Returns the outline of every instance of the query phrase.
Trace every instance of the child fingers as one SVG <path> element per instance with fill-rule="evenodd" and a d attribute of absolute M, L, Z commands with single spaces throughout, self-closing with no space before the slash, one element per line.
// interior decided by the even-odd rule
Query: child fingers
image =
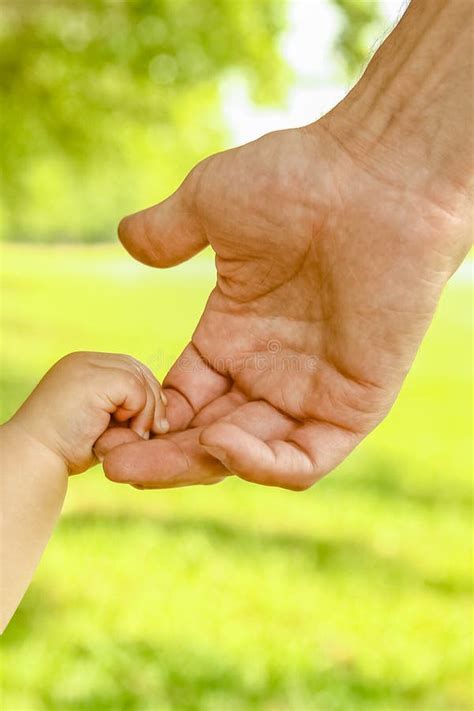
<path fill-rule="evenodd" d="M 121 369 L 110 369 L 108 374 L 111 378 L 111 383 L 108 398 L 111 402 L 111 413 L 116 421 L 120 423 L 130 420 L 141 413 L 146 406 L 148 398 L 148 393 L 144 380 L 135 373 Z"/>
<path fill-rule="evenodd" d="M 114 358 L 115 362 L 128 371 L 135 373 L 142 379 L 146 380 L 146 385 L 152 390 L 155 401 L 155 410 L 152 425 L 150 428 L 154 433 L 159 434 L 166 433 L 169 429 L 169 424 L 166 417 L 166 398 L 158 381 L 151 370 L 145 364 L 131 356 L 125 355 L 117 355 L 111 354 L 110 358 Z"/>
<path fill-rule="evenodd" d="M 155 394 L 149 384 L 147 379 L 143 377 L 142 384 L 146 394 L 146 400 L 140 412 L 130 419 L 129 427 L 143 438 L 147 439 L 154 423 L 156 404 Z"/>
<path fill-rule="evenodd" d="M 166 416 L 166 400 L 159 383 L 149 368 L 145 365 L 130 355 L 113 354 L 101 354 L 102 358 L 98 365 L 107 367 L 115 371 L 120 370 L 124 380 L 133 377 L 139 384 L 142 390 L 140 403 L 137 407 L 136 394 L 130 394 L 127 404 L 123 403 L 114 413 L 114 418 L 119 422 L 125 422 L 129 420 L 129 426 L 142 437 L 148 438 L 150 430 L 159 435 L 165 433 L 170 429 Z M 133 400 L 133 411 L 130 404 Z M 136 388 L 130 388 L 131 392 Z"/>
<path fill-rule="evenodd" d="M 155 408 L 154 419 L 153 423 L 152 428 L 153 433 L 158 434 L 164 434 L 168 432 L 170 427 L 166 415 L 166 408 L 165 403 L 161 396 L 161 389 L 162 388 L 158 387 L 158 393 L 155 394 Z"/>
<path fill-rule="evenodd" d="M 166 415 L 166 398 L 163 393 L 159 383 L 152 373 L 146 366 L 139 364 L 145 378 L 155 397 L 155 408 L 152 427 L 152 431 L 156 434 L 165 434 L 169 429 L 169 424 Z"/>

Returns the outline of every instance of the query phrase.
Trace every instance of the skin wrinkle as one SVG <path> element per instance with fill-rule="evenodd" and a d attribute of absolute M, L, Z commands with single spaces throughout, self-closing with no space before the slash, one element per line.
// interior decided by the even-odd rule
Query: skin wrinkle
<path fill-rule="evenodd" d="M 172 391 L 176 393 L 185 400 L 186 404 L 188 405 L 192 412 L 194 417 L 198 414 L 196 410 L 184 392 L 183 392 L 176 386 L 167 386 L 165 385 L 167 392 Z"/>
<path fill-rule="evenodd" d="M 303 270 L 309 254 L 312 248 L 312 241 L 308 239 L 308 245 L 302 256 L 301 261 L 296 266 L 293 273 L 289 275 L 289 280 L 290 279 L 296 278 L 301 271 Z M 268 296 L 279 289 L 284 283 L 282 278 L 282 281 L 269 288 L 267 290 L 252 296 L 249 300 L 253 301 L 264 298 Z M 245 304 L 247 302 L 237 298 L 232 293 L 223 291 L 223 295 L 240 304 Z M 275 263 L 275 259 L 271 257 L 272 260 L 268 271 L 266 275 L 257 285 L 263 284 L 270 274 Z M 232 277 L 223 277 L 219 275 L 219 279 L 224 279 L 226 283 L 232 281 Z M 249 263 L 253 263 L 252 259 L 248 258 L 245 262 Z M 217 258 L 225 262 L 224 258 L 218 256 Z M 288 279 L 288 276 L 285 275 L 285 284 Z"/>
<path fill-rule="evenodd" d="M 186 462 L 186 470 L 192 471 L 192 467 L 191 462 L 189 456 L 183 448 L 178 441 L 167 440 L 169 441 L 178 449 L 180 453 L 184 458 Z"/>
<path fill-rule="evenodd" d="M 303 419 L 298 419 L 297 417 L 289 415 L 289 414 L 269 400 L 262 397 L 260 398 L 249 400 L 247 402 L 257 403 L 262 403 L 267 405 L 272 408 L 278 413 L 285 418 L 289 425 L 290 424 L 298 423 L 303 424 Z"/>
<path fill-rule="evenodd" d="M 267 444 L 273 453 L 276 461 L 277 457 L 276 448 L 280 443 L 295 448 L 299 456 L 303 455 L 309 466 L 313 476 L 304 475 L 304 477 L 294 477 L 295 480 L 293 486 L 295 491 L 301 491 L 309 488 L 320 475 L 320 471 L 316 459 L 312 459 L 311 456 L 301 444 L 295 441 L 291 437 L 285 441 L 276 440 Z"/>
<path fill-rule="evenodd" d="M 216 369 L 190 373 L 173 366 L 171 381 L 196 405 L 193 409 L 177 396 L 173 416 L 182 423 L 193 411 L 203 430 L 179 432 L 179 440 L 189 457 L 194 474 L 183 473 L 183 481 L 208 479 L 201 443 L 218 459 L 231 458 L 233 468 L 249 481 L 292 487 L 288 472 L 295 472 L 297 452 L 287 448 L 291 439 L 302 444 L 325 472 L 338 465 L 390 410 L 427 329 L 447 278 L 460 262 L 469 245 L 468 229 L 471 206 L 465 187 L 472 178 L 472 167 L 468 165 L 470 113 L 466 60 L 472 61 L 467 32 L 459 32 L 460 24 L 473 24 L 467 4 L 450 0 L 413 1 L 405 17 L 382 45 L 356 88 L 329 114 L 310 126 L 267 135 L 247 145 L 209 158 L 193 183 L 194 213 L 181 233 L 182 216 L 167 204 L 153 207 L 155 235 L 176 234 L 166 247 L 165 264 L 189 258 L 195 248 L 200 219 L 216 255 L 217 282 L 191 340 L 199 357 Z M 128 226 L 129 251 L 140 254 L 146 247 L 140 244 L 143 217 L 137 216 Z M 296 366 L 307 358 L 315 359 L 316 372 L 291 372 L 292 357 Z M 273 458 L 260 445 L 281 440 L 287 445 L 275 445 Z M 273 367 L 269 346 L 275 340 L 281 348 Z M 245 404 L 226 399 L 229 389 L 247 399 Z M 418 123 L 406 103 L 408 95 L 417 103 Z M 159 478 L 160 461 L 149 462 L 154 479 Z M 419 94 L 412 86 L 432 74 Z M 262 356 L 263 369 L 244 358 Z M 445 91 L 445 77 L 456 77 Z M 384 96 L 379 89 L 385 83 L 391 87 Z M 451 11 L 437 11 L 446 4 Z"/>
<path fill-rule="evenodd" d="M 344 370 L 341 365 L 337 365 L 335 361 L 331 362 L 326 360 L 325 366 L 333 368 L 335 375 L 340 376 L 351 381 L 355 384 L 367 388 L 371 388 L 382 389 L 382 386 L 377 383 L 359 378 Z M 308 357 L 307 351 L 290 348 L 286 345 L 285 350 L 285 355 L 290 357 L 293 355 L 305 357 Z M 242 355 L 242 359 L 244 362 L 246 358 L 253 356 L 255 351 L 250 351 Z M 284 414 L 284 410 L 280 408 L 275 408 L 277 409 Z M 255 352 L 265 352 L 265 347 L 260 351 Z M 223 374 L 227 371 L 217 371 Z M 239 367 L 236 372 L 240 372 Z M 269 403 L 273 405 L 273 401 Z"/>
<path fill-rule="evenodd" d="M 311 245 L 309 245 L 308 249 L 304 257 L 304 260 L 308 259 L 307 258 L 308 253 L 311 248 Z M 336 423 L 334 422 L 330 424 L 332 424 L 335 426 L 340 426 L 339 423 Z M 360 383 L 360 379 L 354 378 L 353 379 L 356 383 L 358 379 Z M 373 385 L 377 386 L 375 387 L 381 387 L 374 383 L 370 384 Z M 303 264 L 301 264 L 299 271 L 302 268 Z M 355 431 L 353 430 L 348 430 L 351 431 Z"/>
<path fill-rule="evenodd" d="M 353 163 L 365 170 L 368 176 L 379 182 L 381 181 L 388 187 L 393 188 L 395 194 L 398 198 L 400 193 L 404 191 L 411 196 L 414 194 L 412 187 L 408 189 L 403 178 L 399 181 L 393 180 L 388 177 L 388 172 L 385 164 L 380 161 L 380 168 L 369 158 L 364 157 L 364 151 L 355 152 L 350 149 L 348 144 L 334 134 L 329 126 L 330 121 L 321 122 L 321 128 L 328 133 L 331 137 L 347 155 Z M 416 195 L 417 199 L 426 199 L 426 195 L 422 193 L 420 187 L 420 193 Z M 383 146 L 383 141 L 379 138 L 373 141 L 379 146 Z M 392 157 L 396 158 L 396 153 L 394 152 Z"/>
<path fill-rule="evenodd" d="M 345 380 L 356 385 L 368 390 L 383 391 L 383 386 L 377 382 L 361 378 L 356 376 L 352 373 L 344 369 L 341 364 L 339 364 L 334 360 L 330 361 L 326 361 L 328 365 L 333 368 L 335 373 L 340 376 Z"/>
<path fill-rule="evenodd" d="M 160 252 L 156 250 L 154 244 L 156 240 L 156 234 L 154 239 L 152 238 L 151 233 L 151 228 L 150 224 L 152 216 L 145 214 L 144 221 L 144 230 L 143 234 L 145 239 L 146 247 L 145 252 L 151 256 L 155 263 L 159 264 L 161 260 L 160 257 Z M 160 245 L 160 241 L 156 244 Z"/>
<path fill-rule="evenodd" d="M 414 144 L 429 151 L 431 147 L 438 152 L 441 145 L 447 149 L 442 162 L 434 172 L 432 163 L 428 175 L 444 181 L 447 186 L 451 183 L 450 193 L 454 196 L 459 182 L 466 191 L 466 176 L 472 177 L 471 166 L 467 164 L 461 172 L 445 171 L 454 156 L 457 167 L 461 166 L 467 135 L 456 130 L 457 117 L 469 116 L 469 96 L 472 92 L 472 49 L 470 45 L 474 7 L 472 3 L 444 3 L 434 2 L 412 3 L 397 30 L 404 28 L 404 32 L 394 32 L 372 61 L 366 74 L 348 97 L 349 111 L 345 114 L 352 126 L 351 115 L 368 107 L 363 125 L 369 127 L 374 137 L 381 138 L 386 145 L 401 135 L 405 138 L 406 145 L 412 149 Z M 400 85 L 395 92 L 383 92 L 376 103 L 372 102 L 374 87 L 385 86 L 394 63 L 407 46 L 411 53 L 411 61 L 407 66 L 399 68 Z M 394 94 L 408 96 L 410 102 L 407 112 L 397 112 L 391 104 Z M 380 119 L 389 116 L 393 132 L 385 136 L 384 126 Z M 432 97 L 429 93 L 436 86 L 445 87 L 445 91 Z M 412 135 L 407 120 L 410 116 L 414 116 Z M 419 92 L 413 85 L 417 78 L 423 90 Z M 436 129 L 436 125 L 445 127 L 441 137 Z M 441 186 L 438 190 L 438 201 L 442 200 L 443 190 Z M 433 103 L 437 103 L 442 109 L 433 110 Z M 413 31 L 411 35 L 406 30 L 411 24 Z M 464 112 L 457 112 L 462 101 Z"/>
<path fill-rule="evenodd" d="M 332 369 L 336 383 L 340 378 L 341 382 L 345 381 L 354 385 L 367 391 L 374 390 L 383 392 L 383 387 L 376 383 L 360 379 L 344 371 L 334 363 L 324 361 L 324 367 Z M 325 392 L 326 396 L 334 400 L 334 402 L 341 402 L 350 410 L 365 412 L 360 404 L 368 394 L 353 395 L 358 403 L 357 407 L 346 402 L 347 394 L 341 395 L 336 398 L 333 396 L 331 388 L 327 388 Z M 313 418 L 309 417 L 308 421 L 316 423 L 326 423 L 354 433 L 360 435 L 362 434 L 359 430 L 345 426 L 342 422 L 332 421 L 326 418 Z M 268 400 L 264 398 L 260 398 L 262 402 L 267 402 L 279 412 L 284 415 L 290 411 L 289 407 L 285 405 L 285 399 L 282 393 L 283 407 L 276 405 L 273 399 Z M 313 408 L 302 406 L 301 411 L 302 415 L 298 417 L 291 415 L 291 419 L 296 422 L 303 424 L 306 418 L 305 414 Z M 288 352 L 307 357 L 307 353 L 303 351 L 299 352 L 290 348 Z M 313 392 L 308 392 L 306 397 L 313 398 Z M 368 415 L 374 409 L 365 411 Z"/>
<path fill-rule="evenodd" d="M 304 273 L 308 261 L 314 249 L 314 240 L 309 240 L 307 248 L 300 261 L 296 266 L 294 270 L 286 281 L 294 280 Z M 330 313 L 324 314 L 324 307 L 323 310 L 323 314 L 315 316 L 312 313 L 312 323 L 325 322 L 329 321 L 332 317 L 332 310 L 330 305 L 328 302 L 326 311 Z M 303 319 L 299 319 L 289 314 L 285 314 L 285 319 L 296 323 L 298 322 L 308 324 L 308 316 Z M 255 301 L 276 292 L 281 288 L 287 286 L 287 281 L 283 284 L 280 284 L 275 288 L 260 296 L 261 297 L 256 297 Z M 319 295 L 324 297 L 324 290 L 322 290 Z M 322 275 L 320 275 L 318 281 L 322 283 Z M 318 259 L 315 260 L 316 268 L 318 265 Z"/>
<path fill-rule="evenodd" d="M 375 419 L 375 410 L 373 406 L 371 411 L 364 412 L 359 406 L 359 402 L 363 402 L 362 398 L 356 397 L 356 405 L 351 405 L 347 400 L 347 393 L 336 394 L 338 387 L 331 387 L 328 386 L 323 390 L 324 398 L 323 406 L 327 408 L 327 403 L 336 413 L 340 413 L 340 417 L 332 418 L 327 415 L 322 416 L 318 410 L 321 406 L 321 397 L 317 397 L 314 393 L 308 393 L 306 398 L 310 403 L 305 409 L 306 413 L 303 421 L 315 424 L 322 424 L 326 423 L 345 431 L 351 432 L 362 437 L 364 429 L 355 425 L 356 420 L 360 419 L 359 415 L 364 415 L 364 420 L 366 420 L 365 415 L 372 415 L 371 419 Z M 346 424 L 351 415 L 354 419 L 354 424 Z M 314 400 L 318 400 L 316 405 L 310 404 Z"/>
<path fill-rule="evenodd" d="M 331 128 L 333 116 L 331 112 L 318 122 L 318 127 L 327 132 L 331 139 L 346 153 L 352 164 L 365 170 L 368 175 L 378 182 L 383 182 L 387 187 L 391 187 L 399 200 L 400 192 L 405 191 L 406 195 L 417 204 L 421 212 L 421 206 L 426 204 L 428 212 L 434 209 L 440 212 L 440 217 L 458 219 L 458 211 L 451 208 L 447 203 L 435 198 L 426 191 L 426 185 L 419 184 L 415 187 L 406 185 L 406 177 L 400 169 L 404 165 L 400 151 L 401 146 L 395 145 L 391 146 L 383 135 L 375 137 L 363 132 L 358 150 L 354 150 L 358 140 L 352 140 L 356 137 L 351 135 L 352 125 L 347 125 L 348 133 L 344 139 L 337 135 L 337 131 Z M 397 169 L 400 175 L 398 179 L 388 177 L 387 160 L 391 167 L 390 175 L 394 173 L 393 168 Z M 461 181 L 458 186 L 454 182 L 454 188 L 458 187 L 467 198 L 468 187 Z M 419 135 L 419 119 L 413 127 L 413 136 L 416 140 Z M 382 153 L 375 162 L 371 152 L 376 149 Z M 306 127 L 310 135 L 314 133 L 313 126 Z M 434 145 L 427 144 L 428 149 Z M 427 173 L 430 179 L 433 174 Z M 350 141 L 346 139 L 350 136 Z"/>
<path fill-rule="evenodd" d="M 258 283 L 257 286 L 261 287 L 269 278 L 274 268 L 275 262 L 274 258 L 271 258 L 270 265 L 266 273 Z"/>
<path fill-rule="evenodd" d="M 397 89 L 400 85 L 400 78 L 411 66 L 411 61 L 414 48 L 420 45 L 424 37 L 429 36 L 429 29 L 433 27 L 434 21 L 441 13 L 441 9 L 436 9 L 434 16 L 421 17 L 418 21 L 417 37 L 407 36 L 404 42 L 399 45 L 397 53 L 392 56 L 392 62 L 388 64 L 383 62 L 380 54 L 376 55 L 366 70 L 365 85 L 369 86 L 369 95 L 370 99 L 366 104 L 366 116 L 370 117 L 378 106 L 383 103 L 390 94 L 390 89 Z M 395 91 L 395 97 L 404 104 L 392 105 L 388 120 L 389 125 L 406 103 L 406 93 L 400 98 Z M 400 24 L 405 23 L 412 8 L 409 7 L 405 17 L 401 19 Z M 383 75 L 377 83 L 380 68 L 383 68 Z M 387 41 L 387 47 L 391 46 L 392 42 L 390 36 Z"/>

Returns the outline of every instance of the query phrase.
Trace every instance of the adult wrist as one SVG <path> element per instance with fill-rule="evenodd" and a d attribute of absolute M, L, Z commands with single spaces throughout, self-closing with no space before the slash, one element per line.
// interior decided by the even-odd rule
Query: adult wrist
<path fill-rule="evenodd" d="M 409 185 L 411 190 L 430 200 L 450 213 L 459 214 L 469 207 L 473 184 L 472 154 L 474 149 L 472 124 L 473 112 L 471 92 L 473 75 L 471 34 L 474 23 L 474 7 L 470 0 L 413 0 L 397 27 L 377 51 L 360 80 L 343 101 L 320 121 L 354 159 L 371 171 L 401 186 Z"/>

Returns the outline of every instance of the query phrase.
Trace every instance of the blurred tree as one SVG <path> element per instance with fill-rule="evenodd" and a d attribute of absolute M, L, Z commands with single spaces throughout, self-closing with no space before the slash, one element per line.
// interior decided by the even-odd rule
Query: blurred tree
<path fill-rule="evenodd" d="M 369 51 L 375 39 L 380 38 L 383 28 L 383 18 L 377 0 L 332 0 L 335 6 L 340 10 L 342 17 L 342 27 L 336 42 L 336 48 L 342 59 L 346 75 L 352 77 L 360 71 L 368 57 Z"/>
<path fill-rule="evenodd" d="M 4 235 L 10 239 L 67 240 L 111 238 L 118 213 L 165 195 L 189 167 L 206 154 L 222 148 L 226 138 L 220 110 L 219 82 L 228 70 L 238 70 L 248 79 L 255 101 L 268 102 L 282 99 L 290 76 L 279 53 L 277 40 L 285 25 L 287 0 L 132 0 L 120 2 L 101 0 L 10 0 L 2 5 L 0 19 L 0 78 L 3 89 L 0 107 L 2 144 L 1 166 L 3 183 L 0 217 Z M 363 0 L 333 0 L 346 18 L 338 43 L 348 71 L 353 72 L 368 51 L 364 33 L 377 16 L 377 3 Z"/>

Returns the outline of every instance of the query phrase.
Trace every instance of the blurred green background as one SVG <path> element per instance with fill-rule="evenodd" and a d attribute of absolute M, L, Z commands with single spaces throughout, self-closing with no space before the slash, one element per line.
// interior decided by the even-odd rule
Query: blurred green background
<path fill-rule="evenodd" d="M 98 468 L 71 481 L 64 515 L 24 601 L 1 641 L 1 707 L 7 711 L 65 710 L 216 711 L 464 711 L 472 708 L 472 596 L 471 363 L 472 316 L 467 272 L 461 269 L 448 286 L 433 325 L 391 416 L 335 473 L 304 494 L 261 488 L 232 479 L 217 486 L 145 493 L 106 482 Z M 0 14 L 0 51 L 2 156 L 1 418 L 8 419 L 49 365 L 66 352 L 83 349 L 128 352 L 148 363 L 161 378 L 189 339 L 215 278 L 211 256 L 206 253 L 171 271 L 158 272 L 133 262 L 114 242 L 115 225 L 121 215 L 166 196 L 199 158 L 233 143 L 232 127 L 226 117 L 226 85 L 238 78 L 264 117 L 270 104 L 282 111 L 299 79 L 284 46 L 300 3 L 258 0 L 29 2 L 2 3 Z M 325 80 L 336 86 L 355 78 L 377 36 L 387 27 L 386 3 L 339 0 L 315 4 L 315 49 L 330 34 L 331 55 Z M 325 26 L 327 7 L 335 21 Z"/>

